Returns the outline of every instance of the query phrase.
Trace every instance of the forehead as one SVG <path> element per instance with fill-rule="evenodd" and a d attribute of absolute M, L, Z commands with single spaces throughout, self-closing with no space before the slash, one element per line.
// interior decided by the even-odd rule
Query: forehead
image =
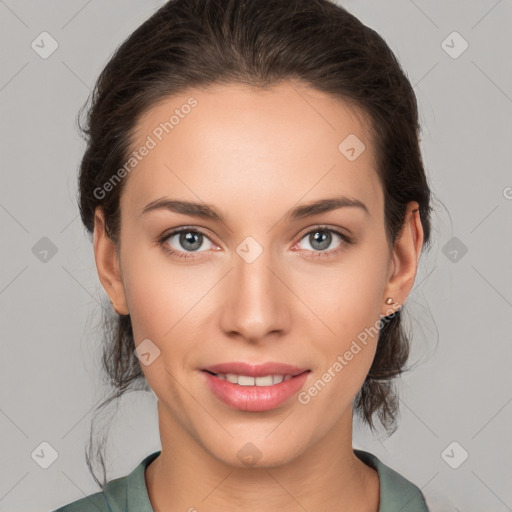
<path fill-rule="evenodd" d="M 363 200 L 371 210 L 381 210 L 383 198 L 375 167 L 373 148 L 367 118 L 361 111 L 318 90 L 297 83 L 285 82 L 265 90 L 240 84 L 217 85 L 188 91 L 165 98 L 144 113 L 137 124 L 132 151 L 149 148 L 130 171 L 121 201 L 129 208 L 140 211 L 148 201 L 164 196 L 206 200 L 213 203 L 234 202 L 261 210 L 278 202 L 291 206 L 302 198 L 312 200 L 340 193 Z"/>

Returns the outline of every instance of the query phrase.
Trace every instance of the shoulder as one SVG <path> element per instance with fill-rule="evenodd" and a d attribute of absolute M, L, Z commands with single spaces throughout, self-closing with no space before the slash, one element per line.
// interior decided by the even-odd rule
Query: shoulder
<path fill-rule="evenodd" d="M 429 512 L 423 493 L 416 485 L 385 464 L 373 454 L 360 450 L 355 449 L 354 452 L 358 458 L 368 465 L 377 470 L 379 476 L 380 488 L 380 501 L 379 512 L 390 512 L 398 510 L 402 512 Z"/>
<path fill-rule="evenodd" d="M 110 512 L 103 492 L 99 492 L 80 499 L 68 504 L 53 511 L 54 512 L 87 512 L 91 511 L 106 512 Z"/>
<path fill-rule="evenodd" d="M 54 512 L 119 512 L 127 510 L 126 496 L 127 492 L 129 475 L 110 481 L 103 490 L 77 500 L 57 509 Z"/>
<path fill-rule="evenodd" d="M 108 482 L 101 491 L 79 499 L 55 510 L 52 512 L 126 512 L 130 511 L 139 512 L 152 512 L 152 510 L 147 493 L 144 474 L 146 467 L 160 454 L 160 450 L 149 455 L 136 466 L 130 473 L 125 476 L 117 478 Z"/>

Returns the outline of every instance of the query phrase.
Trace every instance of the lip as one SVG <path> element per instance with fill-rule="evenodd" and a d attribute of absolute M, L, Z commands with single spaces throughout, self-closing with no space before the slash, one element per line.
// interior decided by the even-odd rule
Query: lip
<path fill-rule="evenodd" d="M 262 364 L 253 364 L 242 362 L 230 362 L 228 363 L 222 363 L 206 367 L 201 369 L 217 374 L 229 374 L 244 375 L 254 377 L 260 377 L 270 375 L 290 375 L 294 377 L 304 372 L 309 370 L 309 368 L 302 368 L 278 362 L 269 362 Z"/>
<path fill-rule="evenodd" d="M 311 371 L 307 370 L 293 377 L 286 381 L 270 386 L 243 386 L 229 382 L 220 378 L 205 370 L 200 372 L 204 377 L 206 384 L 212 393 L 227 406 L 243 411 L 261 412 L 274 409 L 282 405 L 302 389 Z M 262 369 L 253 367 L 253 371 L 259 371 Z M 244 376 L 248 373 L 242 373 Z"/>

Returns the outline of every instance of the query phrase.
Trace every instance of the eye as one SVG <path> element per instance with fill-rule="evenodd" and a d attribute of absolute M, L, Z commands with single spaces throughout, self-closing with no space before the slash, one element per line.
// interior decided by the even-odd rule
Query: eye
<path fill-rule="evenodd" d="M 199 257 L 193 253 L 202 253 L 208 250 L 219 250 L 219 247 L 214 244 L 206 234 L 194 228 L 183 226 L 169 231 L 162 235 L 158 241 L 163 250 L 174 257 L 186 259 Z M 312 253 L 311 257 L 325 257 L 334 256 L 348 246 L 354 243 L 352 239 L 338 230 L 324 226 L 320 226 L 308 232 L 295 244 L 293 248 L 300 246 L 303 239 L 310 246 L 305 248 L 305 250 Z M 335 249 L 327 250 L 337 239 L 341 241 Z M 205 241 L 207 242 L 207 248 L 204 247 Z M 204 250 L 199 250 L 203 247 Z"/>
<path fill-rule="evenodd" d="M 336 254 L 345 248 L 345 246 L 352 244 L 353 242 L 348 236 L 334 229 L 323 226 L 319 226 L 305 234 L 294 247 L 300 245 L 302 240 L 306 240 L 306 250 L 315 252 L 314 256 L 328 256 Z M 337 239 L 342 241 L 333 249 L 327 250 Z"/>
<path fill-rule="evenodd" d="M 165 251 L 179 258 L 194 258 L 193 252 L 206 252 L 199 249 L 204 246 L 204 242 L 207 240 L 211 247 L 206 247 L 206 250 L 211 249 L 216 247 L 206 235 L 200 231 L 187 227 L 181 227 L 172 230 L 163 235 L 159 240 L 160 244 Z"/>

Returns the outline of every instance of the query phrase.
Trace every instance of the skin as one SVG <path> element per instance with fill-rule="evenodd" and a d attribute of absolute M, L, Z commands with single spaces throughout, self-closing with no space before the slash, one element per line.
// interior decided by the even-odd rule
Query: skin
<path fill-rule="evenodd" d="M 353 399 L 364 382 L 375 354 L 377 336 L 369 337 L 367 345 L 305 406 L 294 396 L 282 406 L 267 412 L 244 412 L 226 406 L 210 392 L 199 369 L 212 364 L 231 361 L 267 362 L 278 361 L 312 369 L 303 390 L 310 388 L 362 332 L 390 312 L 387 296 L 403 305 L 413 285 L 424 237 L 416 202 L 409 203 L 403 230 L 394 247 L 388 247 L 384 229 L 384 195 L 375 169 L 374 154 L 364 114 L 304 84 L 285 82 L 264 91 L 241 85 L 218 85 L 173 96 L 147 111 L 137 126 L 137 149 L 154 129 L 193 95 L 199 103 L 130 173 L 121 196 L 121 229 L 119 258 L 111 240 L 106 236 L 101 209 L 95 215 L 94 252 L 100 281 L 119 313 L 131 315 L 136 346 L 149 337 L 161 353 L 149 366 L 140 365 L 157 398 L 162 453 L 145 471 L 150 500 L 156 511 L 235 511 L 318 511 L 323 510 L 378 511 L 379 483 L 377 472 L 355 457 L 352 448 Z M 140 216 L 148 202 L 164 197 L 212 204 L 225 218 L 227 224 L 161 209 Z M 291 207 L 339 195 L 360 199 L 370 212 L 350 206 L 289 222 L 284 216 Z M 180 243 L 179 234 L 167 239 L 166 245 L 192 257 L 186 261 L 166 253 L 157 240 L 170 228 L 187 226 L 206 234 L 198 251 Z M 367 148 L 355 161 L 349 161 L 337 148 L 350 133 L 364 142 Z M 355 239 L 350 246 L 335 233 L 325 250 L 312 238 L 317 227 L 324 224 Z M 235 250 L 247 236 L 252 236 L 264 251 L 254 262 L 248 264 Z M 256 446 L 262 457 L 250 468 L 236 454 L 249 442 Z"/>

